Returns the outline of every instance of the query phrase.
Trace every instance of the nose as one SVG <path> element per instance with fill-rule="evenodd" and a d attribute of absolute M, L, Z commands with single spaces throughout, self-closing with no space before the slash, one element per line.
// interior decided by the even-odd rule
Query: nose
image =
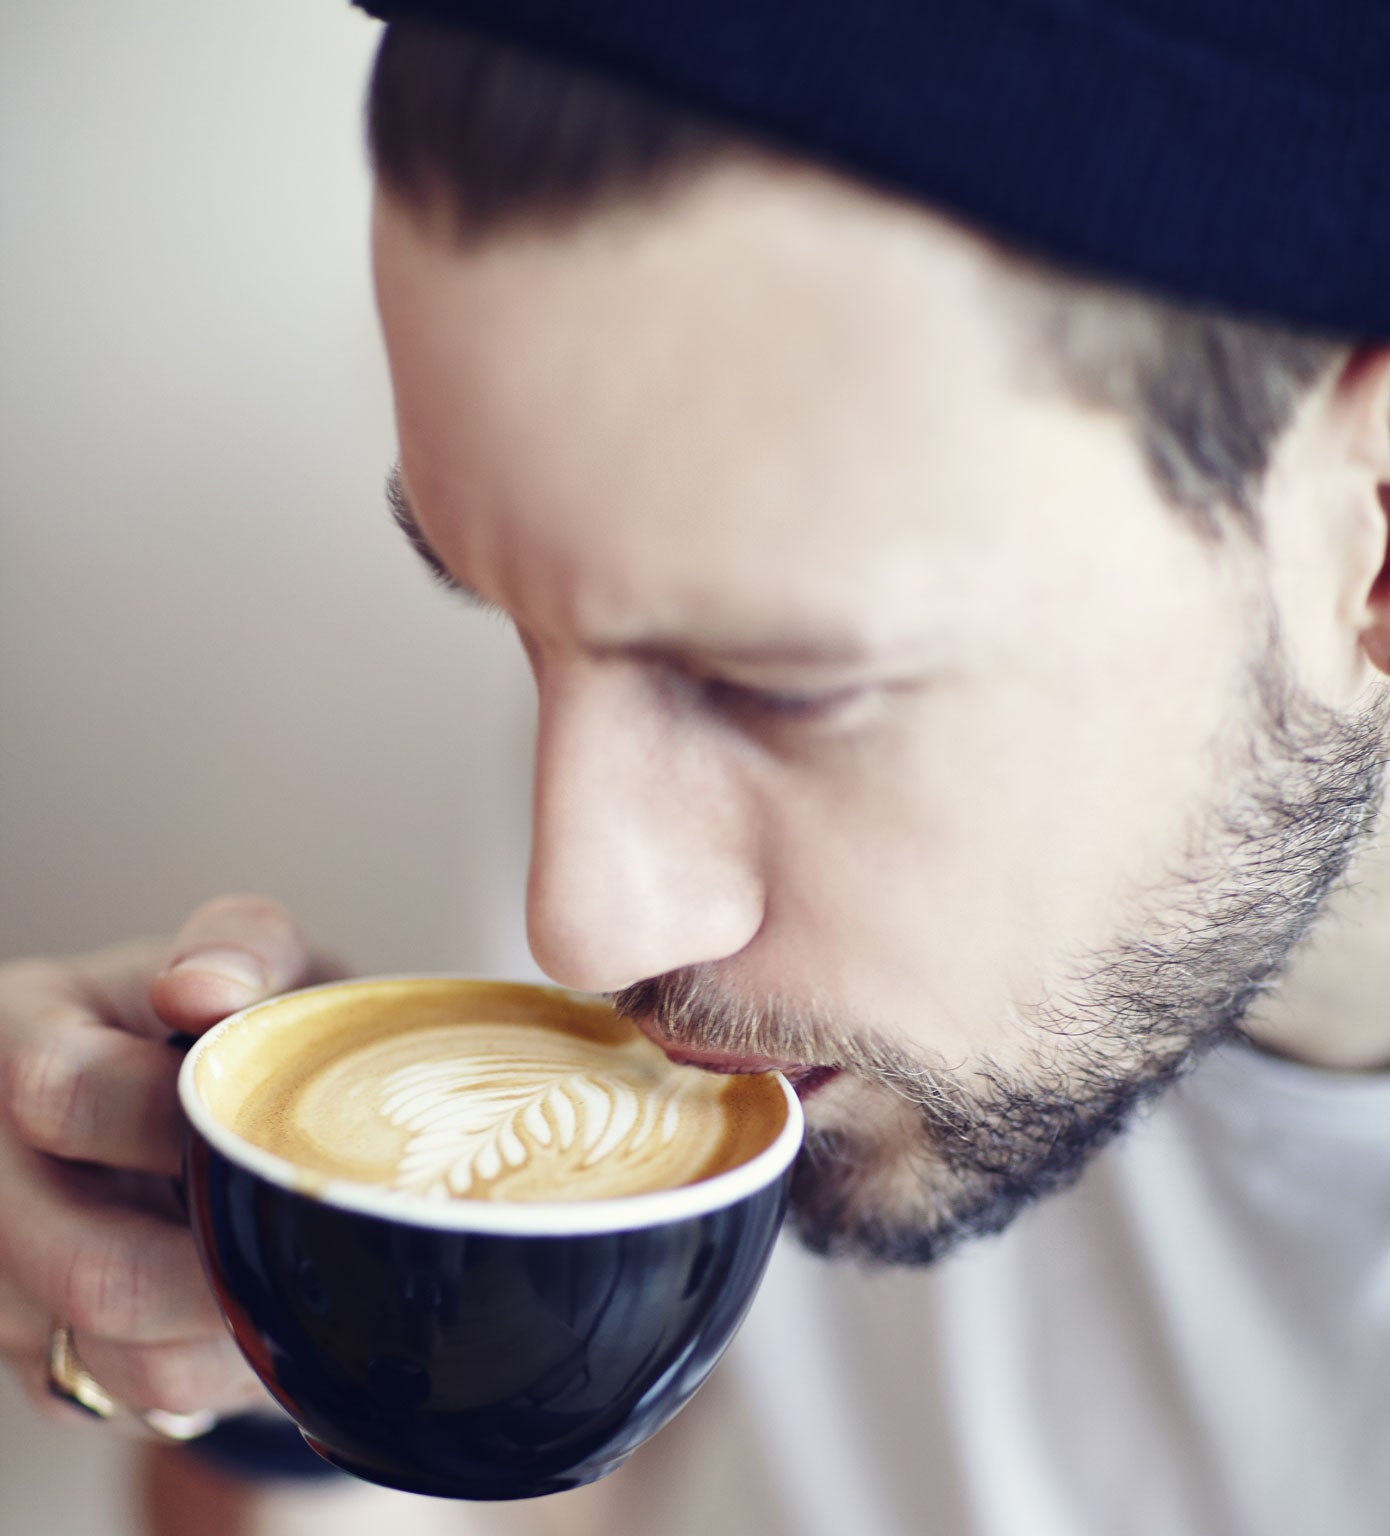
<path fill-rule="evenodd" d="M 527 910 L 530 947 L 539 965 L 559 983 L 586 991 L 609 992 L 681 967 L 725 958 L 744 948 L 762 924 L 763 896 L 752 832 L 726 753 L 693 723 L 664 706 L 640 677 L 617 662 L 577 666 L 541 689 Z"/>

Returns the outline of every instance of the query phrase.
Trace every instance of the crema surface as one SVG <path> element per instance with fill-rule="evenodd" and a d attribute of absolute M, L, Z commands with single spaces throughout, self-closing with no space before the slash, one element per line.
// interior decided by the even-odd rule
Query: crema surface
<path fill-rule="evenodd" d="M 199 1088 L 213 1115 L 246 1140 L 314 1173 L 432 1198 L 566 1201 L 611 1198 L 694 1183 L 745 1162 L 772 1142 L 786 1117 L 782 1090 L 774 1076 L 725 1076 L 671 1063 L 658 1047 L 604 1004 L 519 985 L 449 981 L 387 981 L 327 988 L 265 1005 L 234 1024 L 200 1064 Z"/>

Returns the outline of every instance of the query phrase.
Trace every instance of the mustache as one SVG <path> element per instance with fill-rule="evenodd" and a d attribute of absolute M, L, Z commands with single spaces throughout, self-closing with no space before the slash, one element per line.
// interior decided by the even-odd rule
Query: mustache
<path fill-rule="evenodd" d="M 835 1067 L 875 1087 L 915 1113 L 942 1154 L 949 1159 L 976 1133 L 977 1111 L 971 1097 L 945 1065 L 921 1049 L 905 1049 L 866 1024 L 804 1004 L 794 1005 L 777 998 L 752 999 L 732 993 L 713 966 L 702 965 L 657 976 L 606 996 L 617 1013 L 634 1021 L 648 1020 L 672 1044 L 723 1054 L 759 1057 L 796 1067 Z"/>
<path fill-rule="evenodd" d="M 837 1067 L 892 1087 L 902 1098 L 942 1101 L 944 1073 L 923 1061 L 921 1054 L 898 1047 L 873 1028 L 806 1003 L 793 1004 L 770 995 L 758 998 L 732 992 L 713 966 L 699 965 L 653 977 L 608 995 L 608 1001 L 621 1016 L 635 1021 L 648 1020 L 672 1044 L 728 1055 L 760 1057 L 793 1066 Z"/>
<path fill-rule="evenodd" d="M 771 998 L 757 1000 L 729 993 L 706 966 L 695 966 L 641 981 L 608 997 L 614 1009 L 625 1018 L 653 1022 L 664 1037 L 674 1044 L 734 1055 L 759 1056 L 798 1065 L 842 1065 L 851 1042 L 842 1030 L 832 1030 L 824 1023 Z"/>

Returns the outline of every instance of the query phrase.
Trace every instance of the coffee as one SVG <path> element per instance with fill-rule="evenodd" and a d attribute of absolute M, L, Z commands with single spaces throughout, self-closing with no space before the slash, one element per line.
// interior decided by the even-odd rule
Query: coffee
<path fill-rule="evenodd" d="M 509 984 L 429 979 L 388 981 L 318 989 L 247 1012 L 199 1065 L 199 1089 L 213 1115 L 240 1137 L 314 1175 L 372 1185 L 437 1200 L 576 1201 L 612 1198 L 695 1183 L 746 1162 L 773 1142 L 787 1117 L 785 1094 L 773 1075 L 727 1076 L 673 1063 L 637 1029 L 599 1001 Z"/>
<path fill-rule="evenodd" d="M 557 1493 L 609 1474 L 682 1408 L 717 1362 L 746 1313 L 771 1255 L 786 1209 L 804 1125 L 799 1100 L 779 1074 L 730 1078 L 677 1065 L 603 1003 L 546 988 L 417 976 L 339 984 L 266 1001 L 224 1020 L 191 1046 L 179 1074 L 179 1101 L 186 1119 L 184 1174 L 190 1229 L 213 1294 L 248 1364 L 322 1456 L 363 1478 L 423 1495 L 508 1500 Z"/>

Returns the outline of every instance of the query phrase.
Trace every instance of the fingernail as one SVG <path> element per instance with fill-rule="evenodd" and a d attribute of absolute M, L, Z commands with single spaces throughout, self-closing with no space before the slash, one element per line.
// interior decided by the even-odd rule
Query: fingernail
<path fill-rule="evenodd" d="M 227 949 L 208 949 L 183 957 L 168 967 L 166 974 L 196 973 L 218 977 L 257 997 L 266 990 L 266 978 L 262 966 L 246 953 Z"/>

